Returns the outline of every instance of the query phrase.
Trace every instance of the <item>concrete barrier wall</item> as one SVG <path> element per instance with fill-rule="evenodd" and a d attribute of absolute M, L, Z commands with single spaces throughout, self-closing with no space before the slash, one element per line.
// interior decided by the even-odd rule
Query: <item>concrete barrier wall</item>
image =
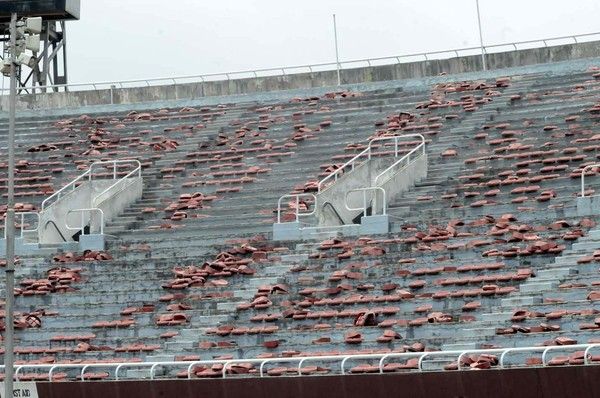
<path fill-rule="evenodd" d="M 346 193 L 353 189 L 370 187 L 376 176 L 392 162 L 389 158 L 372 158 L 355 167 L 353 171 L 341 175 L 334 184 L 332 184 L 316 195 L 317 199 L 317 218 L 320 226 L 333 226 L 342 224 L 336 215 L 325 207 L 325 203 L 330 203 L 337 212 L 344 224 L 352 224 L 353 219 L 357 216 L 361 214 L 361 211 L 348 211 L 345 206 Z M 362 193 L 356 193 L 348 197 L 349 206 L 352 208 L 360 208 L 363 204 Z"/>
<path fill-rule="evenodd" d="M 395 198 L 396 198 L 413 187 L 416 183 L 421 181 L 427 177 L 428 169 L 428 159 L 427 154 L 423 154 L 408 165 L 397 171 L 392 177 L 385 181 L 380 181 L 377 185 L 386 190 L 386 205 L 393 202 Z"/>
<path fill-rule="evenodd" d="M 21 110 L 36 109 L 71 108 L 84 106 L 113 104 L 129 104 L 172 100 L 195 99 L 206 97 L 246 94 L 323 87 L 334 87 L 338 84 L 336 71 L 321 71 L 319 72 L 291 74 L 280 76 L 249 78 L 148 87 L 92 90 L 19 96 L 17 107 Z M 443 72 L 452 74 L 481 71 L 481 55 L 473 55 L 453 58 L 368 67 L 361 67 L 341 70 L 342 84 L 356 84 L 436 76 Z M 563 45 L 541 48 L 517 50 L 490 54 L 486 55 L 488 69 L 498 69 L 588 58 L 600 57 L 600 41 Z M 4 95 L 0 100 L 2 110 L 8 109 L 8 98 Z"/>
<path fill-rule="evenodd" d="M 39 243 L 46 244 L 63 243 L 63 237 L 68 241 L 72 241 L 72 235 L 77 231 L 72 231 L 66 228 L 65 221 L 70 211 L 74 209 L 84 208 L 88 208 L 91 201 L 92 193 L 89 183 L 85 183 L 63 196 L 40 213 Z M 71 214 L 68 219 L 72 226 L 79 225 L 80 215 L 76 214 Z M 56 228 L 50 224 L 54 223 Z"/>
<path fill-rule="evenodd" d="M 124 212 L 126 208 L 136 201 L 141 198 L 143 189 L 143 179 L 140 177 L 133 177 L 125 180 L 121 180 L 119 184 L 107 192 L 102 196 L 93 201 L 92 206 L 100 208 L 104 214 L 104 222 L 107 223 L 117 216 Z"/>

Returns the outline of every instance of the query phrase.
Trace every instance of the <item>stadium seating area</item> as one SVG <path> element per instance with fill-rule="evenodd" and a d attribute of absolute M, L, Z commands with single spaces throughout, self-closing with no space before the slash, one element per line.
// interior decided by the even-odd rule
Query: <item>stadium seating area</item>
<path fill-rule="evenodd" d="M 65 253 L 19 259 L 17 274 L 16 358 L 19 364 L 34 364 L 157 361 L 186 361 L 480 349 L 600 343 L 600 297 L 598 216 L 577 217 L 576 198 L 580 191 L 580 170 L 600 159 L 600 134 L 596 133 L 600 111 L 600 76 L 595 69 L 564 75 L 525 75 L 479 81 L 439 83 L 426 92 L 391 90 L 333 92 L 327 95 L 273 102 L 233 103 L 203 108 L 166 109 L 62 118 L 33 118 L 18 121 L 17 209 L 34 210 L 48 196 L 97 160 L 133 158 L 143 163 L 144 197 L 107 226 L 111 237 L 107 252 Z M 428 177 L 389 206 L 393 232 L 385 236 L 322 237 L 302 242 L 273 242 L 270 237 L 278 197 L 289 192 L 314 192 L 318 180 L 363 149 L 370 138 L 416 131 L 426 136 L 429 161 Z M 494 354 L 464 356 L 461 363 L 437 359 L 424 362 L 423 369 L 492 368 L 499 362 Z M 583 364 L 584 352 L 571 350 L 551 356 L 550 365 Z M 222 365 L 197 365 L 192 372 L 199 377 L 221 376 Z M 384 370 L 392 372 L 417 368 L 417 360 L 389 361 Z M 303 374 L 326 374 L 334 371 L 326 362 L 312 361 Z M 354 374 L 378 371 L 373 361 L 363 360 L 348 366 Z M 241 361 L 227 371 L 234 374 L 256 374 L 257 366 Z M 600 187 L 596 168 L 588 169 L 587 195 Z M 538 365 L 542 359 L 529 354 L 511 358 L 517 364 Z M 275 364 L 267 370 L 273 377 L 297 370 Z M 20 379 L 47 379 L 47 373 L 23 373 Z M 5 191 L 7 164 L 0 162 L 1 189 Z M 88 379 L 108 378 L 108 372 L 89 372 Z M 289 208 L 283 220 L 290 220 L 295 209 Z M 73 377 L 67 370 L 54 379 Z M 588 359 L 600 361 L 597 351 Z"/>

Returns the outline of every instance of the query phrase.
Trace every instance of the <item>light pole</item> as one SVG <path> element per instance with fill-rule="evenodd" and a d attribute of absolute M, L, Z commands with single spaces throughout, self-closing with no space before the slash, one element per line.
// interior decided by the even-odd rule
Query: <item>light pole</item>
<path fill-rule="evenodd" d="M 9 111 L 8 152 L 8 192 L 7 209 L 5 223 L 7 237 L 6 242 L 6 279 L 5 320 L 5 351 L 4 355 L 5 375 L 5 386 L 4 397 L 13 397 L 14 353 L 14 267 L 15 238 L 14 233 L 15 227 L 14 223 L 15 219 L 14 198 L 14 162 L 15 121 L 16 101 L 17 35 L 17 14 L 12 12 L 10 26 L 10 78 Z"/>
<path fill-rule="evenodd" d="M 336 16 L 337 15 L 333 14 L 333 21 L 334 33 L 335 47 L 336 57 L 337 77 L 337 85 L 339 86 L 341 85 L 340 64 L 339 59 L 338 40 L 337 33 Z"/>
<path fill-rule="evenodd" d="M 5 222 L 6 240 L 6 265 L 5 272 L 6 276 L 5 323 L 5 351 L 4 355 L 5 375 L 5 386 L 4 397 L 13 397 L 14 355 L 14 296 L 15 222 L 14 195 L 14 179 L 15 157 L 14 152 L 17 84 L 16 77 L 17 68 L 22 64 L 32 66 L 35 62 L 35 58 L 25 53 L 26 50 L 39 51 L 39 35 L 35 34 L 41 32 L 42 18 L 30 18 L 17 23 L 17 14 L 12 12 L 9 32 L 10 36 L 9 53 L 9 59 L 4 61 L 1 72 L 10 76 L 9 111 L 8 152 L 8 196 Z"/>
<path fill-rule="evenodd" d="M 478 20 L 478 24 L 480 41 L 481 50 L 482 66 L 484 71 L 487 70 L 486 60 L 485 55 L 485 50 L 483 42 L 482 32 L 481 21 L 479 5 L 479 0 L 476 0 L 477 16 Z"/>

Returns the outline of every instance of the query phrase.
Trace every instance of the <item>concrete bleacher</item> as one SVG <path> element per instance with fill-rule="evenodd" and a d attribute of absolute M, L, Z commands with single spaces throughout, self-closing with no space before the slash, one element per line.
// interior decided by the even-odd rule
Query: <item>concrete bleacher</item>
<path fill-rule="evenodd" d="M 142 162 L 145 184 L 143 197 L 105 228 L 112 237 L 106 253 L 90 253 L 76 261 L 67 254 L 21 258 L 17 272 L 17 361 L 25 363 L 223 359 L 496 348 L 597 342 L 598 265 L 598 217 L 577 215 L 576 203 L 582 167 L 597 161 L 596 110 L 600 86 L 593 69 L 573 73 L 520 75 L 476 81 L 438 83 L 421 92 L 385 89 L 338 93 L 268 102 L 232 103 L 220 106 L 107 113 L 83 116 L 85 109 L 68 117 L 23 120 L 17 125 L 19 176 L 36 180 L 18 180 L 17 197 L 23 208 L 36 209 L 41 201 L 96 159 L 136 158 Z M 372 137 L 416 131 L 426 135 L 429 164 L 428 177 L 390 205 L 391 233 L 385 236 L 321 238 L 304 242 L 274 242 L 269 239 L 277 199 L 285 193 L 310 191 L 323 173 L 358 153 Z M 579 363 L 581 354 L 557 357 L 554 364 Z M 431 360 L 427 369 L 455 368 L 450 361 Z M 587 183 L 591 193 L 600 186 L 593 169 Z M 219 375 L 218 369 L 198 367 L 197 376 Z M 367 362 L 352 369 L 356 373 L 372 371 Z M 493 366 L 493 360 L 479 359 L 474 367 Z M 415 368 L 410 360 L 390 370 Z M 322 364 L 305 373 L 323 373 L 327 367 Z M 249 365 L 236 371 L 250 374 L 256 370 Z M 6 177 L 6 164 L 0 163 L 0 179 Z M 274 375 L 287 372 L 278 368 L 270 370 Z"/>

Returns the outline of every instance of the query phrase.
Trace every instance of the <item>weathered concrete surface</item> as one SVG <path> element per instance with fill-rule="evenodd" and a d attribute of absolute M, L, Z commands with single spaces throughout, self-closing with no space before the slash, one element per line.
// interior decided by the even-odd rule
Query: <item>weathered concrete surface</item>
<path fill-rule="evenodd" d="M 160 86 L 132 88 L 106 89 L 30 95 L 20 95 L 18 102 L 18 110 L 33 109 L 74 108 L 85 106 L 115 104 L 127 104 L 190 100 L 209 97 L 217 97 L 258 93 L 308 89 L 322 87 L 335 87 L 337 83 L 336 71 L 319 71 L 321 72 L 290 74 L 283 76 L 274 76 Z M 350 85 L 421 78 L 440 75 L 440 73 L 457 74 L 481 71 L 481 55 L 472 55 L 452 58 L 348 69 L 341 70 L 342 84 Z M 487 54 L 486 58 L 489 69 L 496 70 L 565 61 L 600 57 L 600 41 Z M 8 105 L 7 97 L 0 97 L 1 110 L 6 110 Z"/>
<path fill-rule="evenodd" d="M 116 185 L 111 187 L 111 189 L 94 198 L 92 202 L 92 207 L 101 209 L 104 214 L 104 219 L 105 223 L 111 222 L 111 220 L 125 211 L 127 207 L 142 197 L 143 189 L 143 177 L 131 177 L 129 178 L 120 180 Z M 114 182 L 114 180 L 109 181 Z"/>
<path fill-rule="evenodd" d="M 332 184 L 316 195 L 317 199 L 317 217 L 319 226 L 331 226 L 348 224 L 352 224 L 354 218 L 361 214 L 361 211 L 353 211 L 347 210 L 345 205 L 347 193 L 354 189 L 370 187 L 378 174 L 390 165 L 392 161 L 388 158 L 372 158 L 355 167 L 353 171 L 343 174 Z M 362 193 L 357 193 L 348 197 L 348 203 L 350 208 L 360 208 L 363 204 Z M 325 204 L 329 203 L 336 211 L 329 211 Z"/>

